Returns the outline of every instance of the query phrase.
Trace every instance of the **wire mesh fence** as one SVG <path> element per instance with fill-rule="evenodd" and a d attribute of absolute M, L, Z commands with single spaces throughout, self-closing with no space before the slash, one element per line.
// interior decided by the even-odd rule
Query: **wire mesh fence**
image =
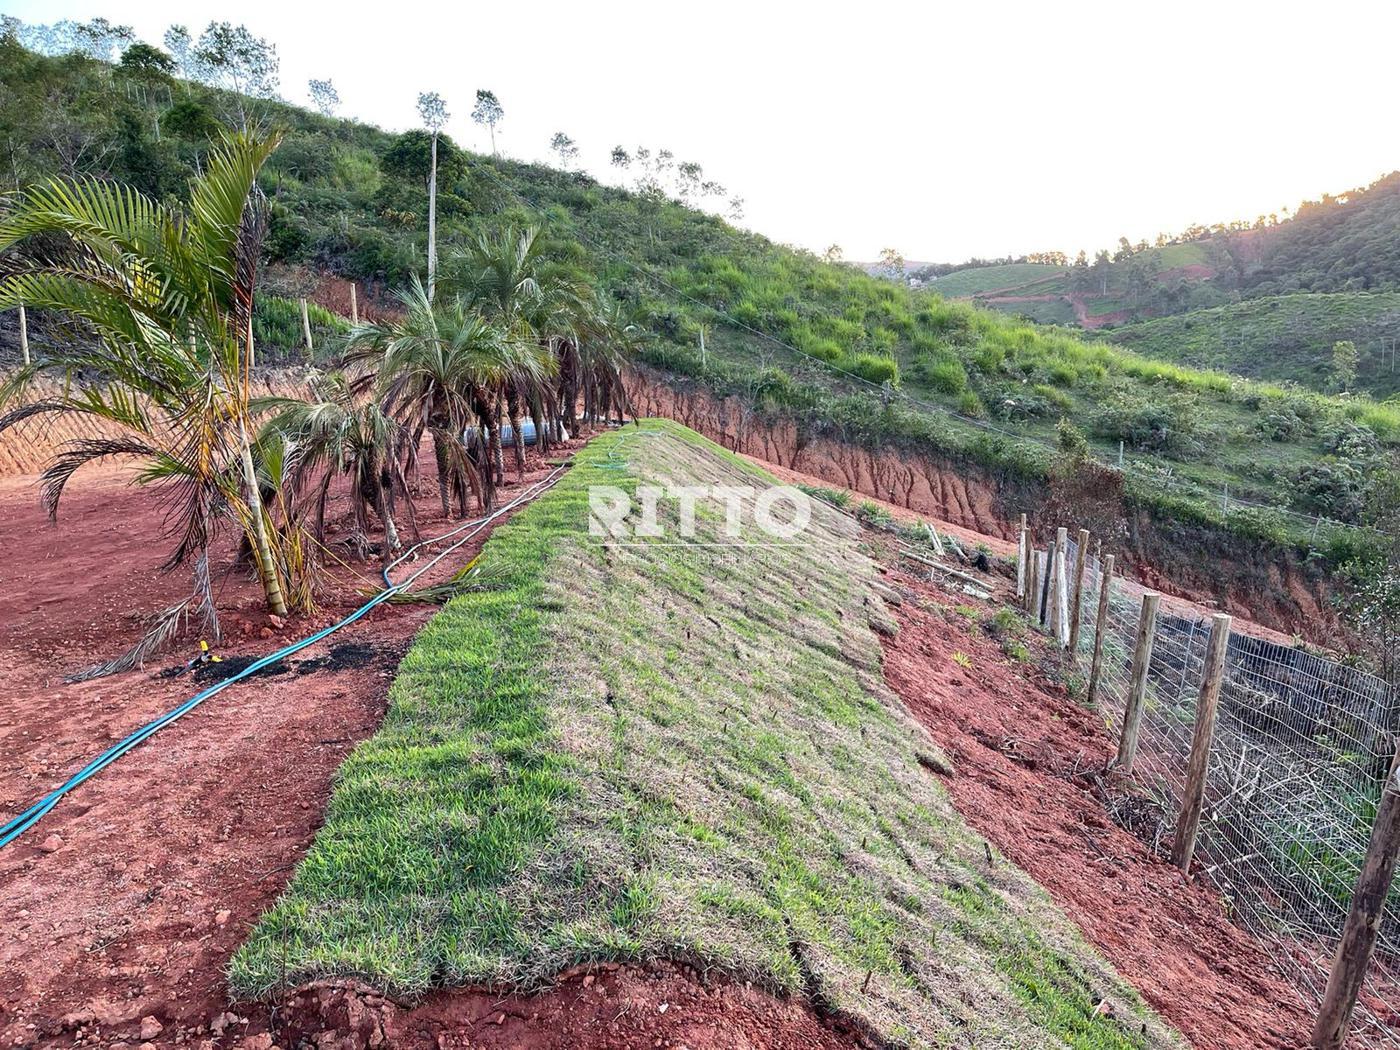
<path fill-rule="evenodd" d="M 1196 856 L 1201 874 L 1220 890 L 1234 917 L 1266 945 L 1283 976 L 1314 1004 L 1320 1002 L 1400 734 L 1400 691 L 1363 670 L 1284 644 L 1234 632 L 1229 635 Z M 1160 608 L 1149 662 L 1133 775 L 1135 791 L 1112 800 L 1115 818 L 1162 856 L 1173 835 L 1183 795 L 1211 623 L 1173 602 Z M 1103 629 L 1101 668 L 1094 700 L 1115 742 L 1121 734 L 1132 685 L 1132 669 L 1145 588 L 1120 576 L 1112 579 L 1103 625 L 1098 624 L 1099 596 L 1105 580 L 1099 558 L 1087 554 L 1081 599 L 1082 621 L 1076 660 L 1087 674 L 1099 629 Z M 1396 885 L 1385 902 L 1367 984 L 1356 1006 L 1348 1047 L 1400 1047 L 1400 887 Z M 1078 549 L 1071 538 L 1065 564 L 1073 567 Z"/>

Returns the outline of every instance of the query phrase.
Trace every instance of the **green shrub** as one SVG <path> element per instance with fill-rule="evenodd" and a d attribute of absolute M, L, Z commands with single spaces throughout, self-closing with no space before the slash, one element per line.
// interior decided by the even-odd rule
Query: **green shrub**
<path fill-rule="evenodd" d="M 934 358 L 924 356 L 917 359 L 911 371 L 921 383 L 945 395 L 956 396 L 966 391 L 968 380 L 966 370 L 960 361 L 950 356 Z"/>
<path fill-rule="evenodd" d="M 970 418 L 980 419 L 986 417 L 987 413 L 981 398 L 974 391 L 966 391 L 958 398 L 957 409 L 959 413 Z"/>
<path fill-rule="evenodd" d="M 1142 392 L 1118 390 L 1107 402 L 1094 421 L 1094 432 L 1101 436 L 1125 442 L 1128 446 L 1141 451 L 1180 456 L 1199 450 L 1199 443 L 1196 438 L 1199 425 L 1197 402 L 1189 396 L 1162 392 Z"/>
<path fill-rule="evenodd" d="M 898 366 L 894 358 L 868 353 L 860 353 L 848 358 L 844 368 L 871 382 L 878 383 L 888 382 L 897 385 L 899 380 Z"/>
<path fill-rule="evenodd" d="M 993 375 L 1001 371 L 1006 359 L 1006 352 L 1003 348 L 990 343 L 985 343 L 976 349 L 972 356 L 973 365 L 981 372 L 987 375 Z"/>
<path fill-rule="evenodd" d="M 1044 384 L 1032 386 L 1034 392 L 1056 408 L 1062 411 L 1070 411 L 1073 407 L 1074 401 L 1069 395 L 1059 388 Z"/>
<path fill-rule="evenodd" d="M 868 500 L 863 500 L 858 505 L 855 511 L 856 516 L 863 522 L 874 527 L 885 528 L 891 527 L 893 523 L 893 517 L 885 507 Z"/>
<path fill-rule="evenodd" d="M 848 491 L 807 484 L 799 484 L 797 488 L 813 498 L 818 499 L 838 508 L 845 509 L 851 504 L 852 496 Z"/>

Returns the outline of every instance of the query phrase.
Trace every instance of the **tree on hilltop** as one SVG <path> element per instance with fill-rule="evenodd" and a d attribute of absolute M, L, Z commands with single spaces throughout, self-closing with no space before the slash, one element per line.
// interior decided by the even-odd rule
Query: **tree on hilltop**
<path fill-rule="evenodd" d="M 338 93 L 330 79 L 317 79 L 313 78 L 308 81 L 308 93 L 313 105 L 323 116 L 330 117 L 334 116 L 341 103 Z"/>
<path fill-rule="evenodd" d="M 436 235 L 436 201 L 439 133 L 449 117 L 443 98 L 436 92 L 419 94 L 417 102 L 418 113 L 431 138 L 428 185 L 429 203 L 427 264 L 428 268 L 427 295 L 430 302 L 433 295 L 437 264 Z"/>
<path fill-rule="evenodd" d="M 494 136 L 495 127 L 500 123 L 504 116 L 504 109 L 500 102 L 492 91 L 479 89 L 476 94 L 476 103 L 471 114 L 472 120 L 478 125 L 487 127 L 489 131 L 493 156 L 497 156 L 497 151 Z"/>

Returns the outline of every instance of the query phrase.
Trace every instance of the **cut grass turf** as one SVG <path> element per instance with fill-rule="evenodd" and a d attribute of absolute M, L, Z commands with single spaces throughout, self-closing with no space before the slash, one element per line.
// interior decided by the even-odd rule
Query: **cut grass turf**
<path fill-rule="evenodd" d="M 694 542 L 678 542 L 673 514 L 668 537 L 635 545 L 588 535 L 588 486 L 601 483 L 631 489 L 644 480 L 733 485 L 767 481 L 731 455 L 675 424 L 652 421 L 595 439 L 558 486 L 495 533 L 482 561 L 504 573 L 497 590 L 457 597 L 420 634 L 393 684 L 385 726 L 342 767 L 321 832 L 285 894 L 232 962 L 232 984 L 240 995 L 264 995 L 315 977 L 356 976 L 401 996 L 459 983 L 537 987 L 576 962 L 672 957 L 717 966 L 776 991 L 805 993 L 891 1042 L 930 1046 L 1131 1048 L 1180 1045 L 1028 878 L 999 858 L 993 862 L 915 755 L 935 747 L 884 686 L 871 621 L 888 617 L 869 587 L 874 572 L 849 518 L 814 500 L 811 527 L 794 546 L 722 546 L 723 507 L 700 503 Z M 1116 1005 L 1117 1019 L 1094 1013 L 1100 996 Z"/>

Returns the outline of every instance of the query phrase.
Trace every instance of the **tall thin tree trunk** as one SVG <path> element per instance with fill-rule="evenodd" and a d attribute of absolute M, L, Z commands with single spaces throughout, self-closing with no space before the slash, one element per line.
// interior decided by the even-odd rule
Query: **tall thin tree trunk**
<path fill-rule="evenodd" d="M 287 616 L 287 608 L 268 538 L 262 502 L 245 426 L 240 419 L 241 455 L 248 504 L 253 526 L 254 553 L 259 573 L 265 592 L 265 598 L 269 611 L 275 615 Z"/>
<path fill-rule="evenodd" d="M 438 132 L 434 129 L 431 140 L 431 158 L 429 184 L 428 249 L 427 255 L 428 265 L 428 285 L 427 290 L 429 302 L 433 300 L 437 259 L 436 244 L 436 223 L 435 219 L 437 178 L 436 180 Z"/>

